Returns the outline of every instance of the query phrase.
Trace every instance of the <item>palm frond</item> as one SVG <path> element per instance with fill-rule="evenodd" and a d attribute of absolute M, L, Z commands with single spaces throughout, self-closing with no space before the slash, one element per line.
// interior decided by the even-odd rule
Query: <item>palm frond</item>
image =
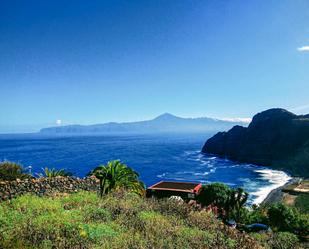
<path fill-rule="evenodd" d="M 145 187 L 144 183 L 139 180 L 139 174 L 125 164 L 118 160 L 110 161 L 105 165 L 101 165 L 96 168 L 90 172 L 90 175 L 93 175 L 100 180 L 100 189 L 101 195 L 106 194 L 113 190 L 123 188 L 136 193 L 140 195 L 144 195 L 145 191 Z"/>
<path fill-rule="evenodd" d="M 60 169 L 58 170 L 54 168 L 50 169 L 48 167 L 44 167 L 46 168 L 42 169 L 45 177 L 52 178 L 50 177 L 65 176 L 63 177 L 67 176 L 71 176 L 73 175 L 72 173 L 67 171 L 64 169 Z"/>

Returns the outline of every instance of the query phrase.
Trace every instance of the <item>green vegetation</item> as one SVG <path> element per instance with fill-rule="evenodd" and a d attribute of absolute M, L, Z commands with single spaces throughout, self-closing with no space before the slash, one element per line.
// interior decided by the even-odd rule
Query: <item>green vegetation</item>
<path fill-rule="evenodd" d="M 309 233 L 309 215 L 304 213 L 299 212 L 296 208 L 288 206 L 282 203 L 277 203 L 270 205 L 263 205 L 259 207 L 254 209 L 251 211 L 247 210 L 243 216 L 241 222 L 245 224 L 257 223 L 261 223 L 269 225 L 273 231 L 278 232 L 287 232 L 292 233 L 302 239 L 302 238 L 306 237 Z"/>
<path fill-rule="evenodd" d="M 309 193 L 302 193 L 304 194 L 300 194 L 296 199 L 295 202 L 295 206 L 300 212 L 309 214 Z"/>
<path fill-rule="evenodd" d="M 22 165 L 19 164 L 14 162 L 6 161 L 2 161 L 4 162 L 0 162 L 0 180 L 8 181 L 12 181 L 18 179 L 23 179 L 28 178 L 31 176 L 25 173 L 23 168 Z"/>
<path fill-rule="evenodd" d="M 188 205 L 166 200 L 159 201 L 143 198 L 131 192 L 115 191 L 100 198 L 95 193 L 83 192 L 61 197 L 38 197 L 30 195 L 25 195 L 8 202 L 0 203 L 0 248 L 92 248 L 259 248 L 257 243 L 246 235 L 226 227 L 212 215 L 204 211 L 193 211 Z"/>
<path fill-rule="evenodd" d="M 70 176 L 74 175 L 72 173 L 67 171 L 64 169 L 58 169 L 60 170 L 54 169 L 55 168 L 50 169 L 47 167 L 46 166 L 43 170 L 44 174 L 39 174 L 40 177 L 46 177 L 48 178 L 60 176 Z"/>
<path fill-rule="evenodd" d="M 299 244 L 299 240 L 296 235 L 293 234 L 288 232 L 279 232 L 274 234 L 262 233 L 251 233 L 251 236 L 255 238 L 265 249 L 272 249 L 276 248 L 281 249 L 292 249 L 290 248 L 296 249 L 301 248 L 305 248 L 307 247 L 303 247 Z"/>
<path fill-rule="evenodd" d="M 268 208 L 268 215 L 270 224 L 274 227 L 279 231 L 282 231 L 295 232 L 299 234 L 305 234 L 309 232 L 309 218 L 306 223 L 303 218 L 306 218 L 303 216 L 301 216 L 297 210 L 281 203 L 277 203 L 272 205 Z M 308 226 L 306 227 L 302 226 L 304 225 Z M 303 231 L 304 229 L 308 231 Z M 301 223 L 305 222 L 304 224 Z"/>
<path fill-rule="evenodd" d="M 198 201 L 204 206 L 213 205 L 219 208 L 220 215 L 228 219 L 232 218 L 237 221 L 241 219 L 241 217 L 244 207 L 248 198 L 248 193 L 241 188 L 233 189 L 224 184 L 220 183 L 214 183 L 212 184 L 204 185 L 201 193 L 198 198 Z"/>
<path fill-rule="evenodd" d="M 219 216 L 225 220 L 233 219 L 237 221 L 239 229 L 244 229 L 244 224 L 262 223 L 268 225 L 276 233 L 272 234 L 259 235 L 255 234 L 255 237 L 263 244 L 267 245 L 266 248 L 292 248 L 287 245 L 294 244 L 296 241 L 305 239 L 309 232 L 309 214 L 305 212 L 308 208 L 308 196 L 300 195 L 296 200 L 296 207 L 291 207 L 282 203 L 275 203 L 270 205 L 254 206 L 252 211 L 245 207 L 248 196 L 249 195 L 240 188 L 232 189 L 225 185 L 220 183 L 214 183 L 204 186 L 203 187 L 203 191 L 199 197 L 199 202 L 205 206 L 214 205 L 219 208 Z"/>
<path fill-rule="evenodd" d="M 212 184 L 204 185 L 201 193 L 198 200 L 203 206 L 207 206 L 211 204 L 213 204 L 219 208 L 225 208 L 226 205 L 231 195 L 231 187 L 230 189 L 227 185 L 220 183 L 214 183 Z"/>
<path fill-rule="evenodd" d="M 107 165 L 101 165 L 99 166 L 89 173 L 89 175 L 93 175 L 100 180 L 100 193 L 101 197 L 106 194 L 107 194 L 113 190 L 116 190 L 121 188 L 124 189 L 129 190 L 136 193 L 140 195 L 144 195 L 145 191 L 145 187 L 144 183 L 139 180 L 139 174 L 125 164 L 117 160 L 107 162 Z"/>
<path fill-rule="evenodd" d="M 277 203 L 270 205 L 254 206 L 252 211 L 245 207 L 248 195 L 242 188 L 233 189 L 221 183 L 217 183 L 205 185 L 197 201 L 204 207 L 211 205 L 217 207 L 219 212 L 219 218 L 195 205 L 191 206 L 174 200 L 164 199 L 159 200 L 143 198 L 145 189 L 144 185 L 139 179 L 139 175 L 129 167 L 119 161 L 111 161 L 106 166 L 101 165 L 89 173 L 100 180 L 100 197 L 92 192 L 81 192 L 69 195 L 65 194 L 49 197 L 39 197 L 27 194 L 12 200 L 0 203 L 0 248 L 47 248 L 158 248 L 267 248 L 272 249 L 303 248 L 301 242 L 309 233 L 308 194 L 302 194 L 296 200 L 295 207 L 290 207 L 282 203 Z M 245 229 L 244 224 L 262 223 L 271 227 L 273 232 L 255 233 L 246 234 L 225 226 L 220 220 L 236 219 L 239 229 Z M 12 180 L 29 176 L 24 174 L 20 165 L 9 162 L 2 162 L 0 166 L 0 179 L 7 179 Z M 65 171 L 45 168 L 45 177 L 66 176 L 71 175 Z"/>

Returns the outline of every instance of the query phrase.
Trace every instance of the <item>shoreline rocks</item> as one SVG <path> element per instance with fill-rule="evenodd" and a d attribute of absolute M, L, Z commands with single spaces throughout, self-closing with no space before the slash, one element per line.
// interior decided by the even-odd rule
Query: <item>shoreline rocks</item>
<path fill-rule="evenodd" d="M 293 184 L 299 181 L 302 178 L 294 177 L 284 185 L 275 189 L 272 190 L 262 202 L 261 204 L 269 204 L 278 202 L 282 201 L 284 194 L 282 190 L 288 186 Z"/>

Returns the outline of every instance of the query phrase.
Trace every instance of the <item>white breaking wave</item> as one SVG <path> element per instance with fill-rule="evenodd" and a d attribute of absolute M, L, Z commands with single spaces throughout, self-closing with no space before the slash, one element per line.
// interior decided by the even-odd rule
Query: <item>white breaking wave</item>
<path fill-rule="evenodd" d="M 253 196 L 254 195 L 258 197 L 254 199 L 253 204 L 260 204 L 268 195 L 271 191 L 284 185 L 292 178 L 289 175 L 282 171 L 267 169 L 259 169 L 254 171 L 261 175 L 261 179 L 267 180 L 270 184 L 270 185 L 263 187 L 258 188 L 257 192 L 252 192 Z"/>
<path fill-rule="evenodd" d="M 211 172 L 206 172 L 202 173 L 194 173 L 195 176 L 204 176 L 209 174 Z"/>
<path fill-rule="evenodd" d="M 284 172 L 250 164 L 242 164 L 225 159 L 213 156 L 206 156 L 198 151 L 185 151 L 179 159 L 189 161 L 191 165 L 190 170 L 183 170 L 171 172 L 167 171 L 156 176 L 163 180 L 194 181 L 204 183 L 202 184 L 213 182 L 222 182 L 232 187 L 243 187 L 249 194 L 249 199 L 248 201 L 249 205 L 254 204 L 260 204 L 267 196 L 271 191 L 285 184 L 292 178 Z"/>

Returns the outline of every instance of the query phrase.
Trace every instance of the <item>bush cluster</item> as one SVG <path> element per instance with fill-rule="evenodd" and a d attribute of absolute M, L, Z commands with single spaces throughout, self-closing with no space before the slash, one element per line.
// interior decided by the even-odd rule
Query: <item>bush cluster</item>
<path fill-rule="evenodd" d="M 161 201 L 144 199 L 133 193 L 121 192 L 114 192 L 101 199 L 95 193 L 87 192 L 80 192 L 75 194 L 52 197 L 39 197 L 31 195 L 25 195 L 0 204 L 0 248 L 132 248 L 260 248 L 259 244 L 249 236 L 227 227 L 211 214 L 204 211 L 194 211 L 184 204 L 180 204 L 174 201 L 163 200 Z"/>
<path fill-rule="evenodd" d="M 251 233 L 251 237 L 252 236 L 266 249 L 297 249 L 308 248 L 306 247 L 301 245 L 297 236 L 294 234 L 287 232 L 280 232 L 271 234 L 267 233 Z"/>
<path fill-rule="evenodd" d="M 17 179 L 21 179 L 30 178 L 31 176 L 25 173 L 23 168 L 22 165 L 19 164 L 14 162 L 6 161 L 2 161 L 4 162 L 0 162 L 0 180 L 7 181 L 12 181 Z"/>
<path fill-rule="evenodd" d="M 295 206 L 300 212 L 309 214 L 309 193 L 302 193 L 304 194 L 300 194 L 296 199 L 295 202 Z"/>
<path fill-rule="evenodd" d="M 251 211 L 247 210 L 243 216 L 241 222 L 245 224 L 262 223 L 270 226 L 274 232 L 286 232 L 291 233 L 300 238 L 305 238 L 309 233 L 309 215 L 305 213 L 301 213 L 297 208 L 288 206 L 282 203 L 275 203 L 268 205 L 262 205 L 259 207 L 255 208 Z"/>

